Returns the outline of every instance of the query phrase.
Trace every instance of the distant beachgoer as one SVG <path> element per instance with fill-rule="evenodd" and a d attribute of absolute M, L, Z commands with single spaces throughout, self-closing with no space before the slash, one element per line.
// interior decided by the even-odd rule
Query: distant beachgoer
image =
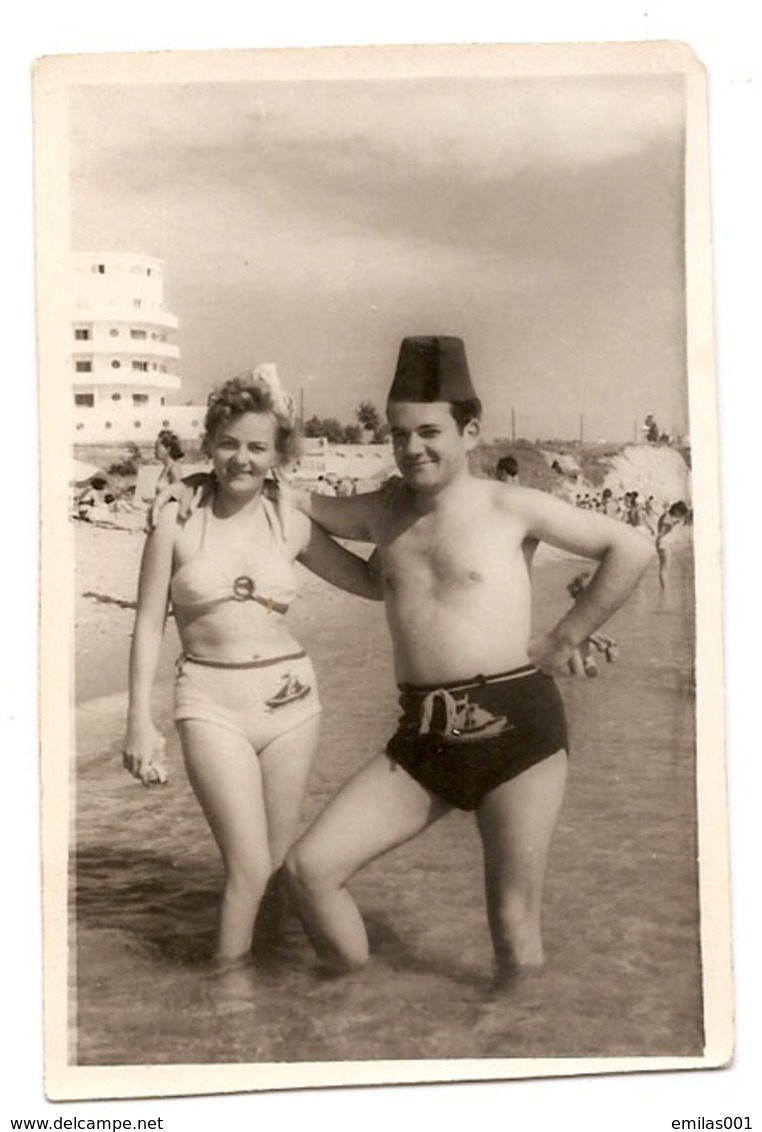
<path fill-rule="evenodd" d="M 665 509 L 658 521 L 656 537 L 656 547 L 659 565 L 659 583 L 662 590 L 666 590 L 671 556 L 670 541 L 669 537 L 675 528 L 686 523 L 689 515 L 689 509 L 683 501 L 678 501 Z"/>
<path fill-rule="evenodd" d="M 656 444 L 659 440 L 659 428 L 652 414 L 648 414 L 644 421 L 643 430 L 645 434 L 645 438 L 648 443 Z"/>
<path fill-rule="evenodd" d="M 327 480 L 325 476 L 321 474 L 318 476 L 317 483 L 315 490 L 316 494 L 328 496 L 332 497 L 336 495 L 333 485 Z"/>
<path fill-rule="evenodd" d="M 168 429 L 164 429 L 159 432 L 154 447 L 154 455 L 163 465 L 155 485 L 155 494 L 157 495 L 166 487 L 177 482 L 182 478 L 183 470 L 179 463 L 185 454 L 180 439 L 176 433 Z"/>
<path fill-rule="evenodd" d="M 652 536 L 655 532 L 644 506 L 639 502 L 639 491 L 631 491 L 625 496 L 626 506 L 624 517 L 625 521 L 630 525 L 637 528 L 645 526 Z"/>
<path fill-rule="evenodd" d="M 600 509 L 603 514 L 613 517 L 617 515 L 617 504 L 611 488 L 604 488 L 601 495 Z"/>
<path fill-rule="evenodd" d="M 496 466 L 495 473 L 495 478 L 501 482 L 515 485 L 519 483 L 519 464 L 515 457 L 509 455 L 499 459 Z"/>
<path fill-rule="evenodd" d="M 111 523 L 117 508 L 117 498 L 114 488 L 105 477 L 96 475 L 89 482 L 79 494 L 75 502 L 76 517 L 83 521 L 95 523 Z"/>
<path fill-rule="evenodd" d="M 614 638 L 600 633 L 593 633 L 574 650 L 569 660 L 569 670 L 574 675 L 584 675 L 588 677 L 595 677 L 599 674 L 593 651 L 593 649 L 603 654 L 608 662 L 612 663 L 619 659 L 619 651 L 618 644 Z M 580 598 L 592 580 L 591 572 L 583 572 L 575 577 L 566 588 L 568 592 L 575 602 Z"/>
<path fill-rule="evenodd" d="M 337 496 L 344 497 L 354 495 L 356 490 L 355 485 L 351 478 L 347 477 L 343 477 L 337 484 L 335 493 Z"/>
<path fill-rule="evenodd" d="M 157 502 L 141 565 L 137 612 L 130 659 L 128 721 L 123 757 L 125 769 L 148 786 L 165 783 L 164 742 L 152 720 L 151 697 L 170 598 L 182 649 L 176 668 L 175 715 L 188 777 L 219 846 L 226 873 L 214 953 L 218 969 L 225 970 L 247 960 L 259 912 L 277 926 L 285 892 L 276 875 L 297 830 L 307 777 L 317 745 L 320 707 L 313 665 L 286 626 L 285 615 L 297 592 L 293 561 L 297 559 L 323 578 L 358 595 L 381 598 L 380 584 L 368 563 L 339 546 L 301 513 L 290 509 L 270 476 L 271 469 L 287 464 L 296 453 L 294 405 L 273 377 L 253 372 L 234 378 L 209 396 L 203 447 L 214 465 L 195 504 L 181 521 L 177 502 Z"/>

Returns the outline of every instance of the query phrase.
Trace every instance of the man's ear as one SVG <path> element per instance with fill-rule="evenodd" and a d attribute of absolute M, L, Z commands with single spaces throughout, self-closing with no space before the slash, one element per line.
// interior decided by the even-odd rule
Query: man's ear
<path fill-rule="evenodd" d="M 473 418 L 465 425 L 463 432 L 464 436 L 470 441 L 469 447 L 473 447 L 479 439 L 481 430 L 480 420 Z"/>

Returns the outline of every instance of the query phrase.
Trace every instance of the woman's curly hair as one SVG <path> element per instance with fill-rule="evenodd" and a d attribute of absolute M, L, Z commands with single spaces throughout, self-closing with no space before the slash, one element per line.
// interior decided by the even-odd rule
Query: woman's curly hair
<path fill-rule="evenodd" d="M 276 422 L 275 445 L 279 465 L 286 465 L 298 458 L 301 448 L 301 437 L 296 421 L 292 399 L 278 388 L 274 389 L 263 376 L 255 371 L 248 371 L 227 381 L 209 394 L 202 447 L 206 455 L 210 455 L 214 437 L 221 426 L 247 413 L 270 413 Z"/>

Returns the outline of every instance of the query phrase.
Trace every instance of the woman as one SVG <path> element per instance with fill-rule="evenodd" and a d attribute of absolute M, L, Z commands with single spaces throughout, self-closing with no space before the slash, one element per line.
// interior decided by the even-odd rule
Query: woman
<path fill-rule="evenodd" d="M 285 614 L 296 593 L 293 564 L 296 559 L 336 585 L 363 596 L 381 598 L 380 585 L 365 561 L 340 547 L 302 515 L 284 505 L 267 473 L 293 459 L 297 443 L 292 402 L 273 380 L 252 372 L 235 378 L 210 395 L 203 445 L 214 466 L 211 480 L 193 511 L 180 523 L 177 503 L 164 505 L 146 542 L 140 576 L 137 613 L 130 662 L 130 695 L 124 765 L 148 786 L 166 780 L 161 757 L 163 742 L 152 721 L 150 701 L 169 599 L 172 605 L 183 650 L 177 666 L 175 715 L 188 776 L 220 849 L 226 876 L 214 956 L 222 969 L 241 962 L 250 952 L 255 921 L 265 890 L 295 836 L 308 773 L 317 745 L 320 707 L 312 665 L 286 627 Z"/>
<path fill-rule="evenodd" d="M 163 429 L 158 434 L 154 448 L 154 453 L 156 457 L 163 465 L 156 482 L 155 489 L 155 495 L 166 487 L 179 481 L 182 477 L 182 470 L 179 464 L 184 455 L 184 451 L 178 435 L 169 429 Z"/>

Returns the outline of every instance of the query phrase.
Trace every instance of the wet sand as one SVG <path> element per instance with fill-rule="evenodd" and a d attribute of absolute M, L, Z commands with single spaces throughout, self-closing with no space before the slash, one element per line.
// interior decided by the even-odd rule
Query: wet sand
<path fill-rule="evenodd" d="M 72 1061 L 89 1065 L 471 1057 L 689 1056 L 701 1053 L 703 1043 L 696 853 L 693 658 L 693 593 L 690 554 L 676 553 L 669 592 L 661 594 L 654 565 L 637 593 L 607 626 L 620 643 L 620 660 L 593 680 L 569 677 L 560 681 L 570 723 L 572 758 L 567 797 L 551 853 L 544 905 L 544 932 L 548 962 L 543 974 L 496 997 L 491 986 L 492 962 L 482 887 L 481 851 L 472 816 L 453 812 L 414 842 L 370 866 L 351 886 L 369 925 L 374 958 L 363 974 L 335 981 L 319 977 L 299 925 L 293 921 L 280 961 L 222 980 L 209 978 L 206 968 L 222 877 L 216 848 L 187 783 L 170 717 L 172 665 L 178 646 L 173 626 L 168 629 L 155 696 L 157 722 L 168 738 L 171 785 L 148 792 L 121 769 L 127 659 L 142 535 L 77 527 L 76 850 L 72 858 L 73 992 Z M 305 573 L 303 593 L 290 614 L 294 631 L 314 658 L 324 706 L 322 737 L 304 814 L 306 824 L 349 773 L 382 748 L 396 721 L 396 701 L 383 608 L 339 593 Z M 582 564 L 550 556 L 535 566 L 536 627 L 551 623 L 568 604 L 565 585 Z"/>

